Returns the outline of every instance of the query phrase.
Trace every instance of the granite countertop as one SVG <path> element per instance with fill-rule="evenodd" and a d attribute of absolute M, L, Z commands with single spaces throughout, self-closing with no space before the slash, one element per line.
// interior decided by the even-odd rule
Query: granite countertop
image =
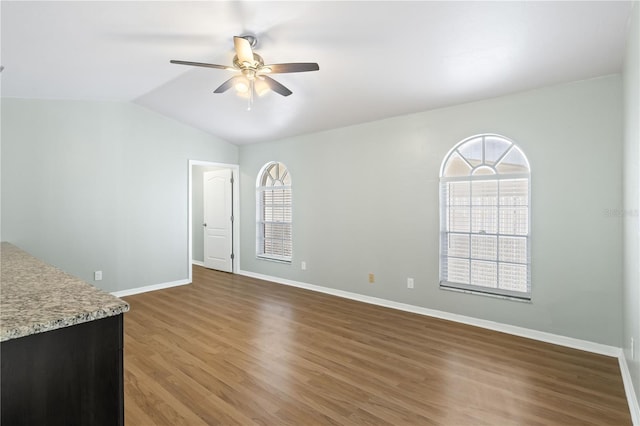
<path fill-rule="evenodd" d="M 121 314 L 129 310 L 129 305 L 120 299 L 101 290 L 30 255 L 10 243 L 2 242 L 0 250 L 1 257 L 0 272 L 0 342 Z"/>

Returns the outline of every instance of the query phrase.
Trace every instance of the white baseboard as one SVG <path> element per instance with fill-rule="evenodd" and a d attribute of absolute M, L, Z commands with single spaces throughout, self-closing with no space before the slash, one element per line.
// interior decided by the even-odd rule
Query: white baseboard
<path fill-rule="evenodd" d="M 466 324 L 545 342 L 618 358 L 622 350 L 616 347 L 583 340 L 516 326 L 471 317 L 383 299 L 325 287 L 241 270 L 238 274 L 282 284 L 314 291 L 385 307 Z"/>
<path fill-rule="evenodd" d="M 193 260 L 191 261 L 192 265 L 202 266 L 203 267 L 205 266 L 203 261 Z"/>
<path fill-rule="evenodd" d="M 120 291 L 110 293 L 117 297 L 123 297 L 142 293 L 175 287 L 184 285 L 191 284 L 191 280 L 185 279 L 187 280 L 181 280 L 170 282 L 152 285 Z"/>
<path fill-rule="evenodd" d="M 633 425 L 640 426 L 640 405 L 637 398 L 628 366 L 624 351 L 621 350 L 618 358 L 625 391 L 629 406 Z"/>

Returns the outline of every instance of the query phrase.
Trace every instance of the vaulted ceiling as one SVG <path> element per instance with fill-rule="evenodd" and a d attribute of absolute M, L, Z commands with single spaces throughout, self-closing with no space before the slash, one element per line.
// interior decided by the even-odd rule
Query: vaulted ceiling
<path fill-rule="evenodd" d="M 130 101 L 237 144 L 255 143 L 498 96 L 539 87 L 615 73 L 621 71 L 628 19 L 633 1 L 542 2 L 364 1 L 315 2 L 177 1 L 38 2 L 1 1 L 1 93 L 3 97 L 57 99 Z M 232 75 L 226 70 L 187 67 L 168 63 L 172 59 L 230 65 L 233 57 L 233 36 L 251 33 L 259 38 L 255 49 L 268 63 L 318 62 L 321 71 L 293 74 L 280 74 L 272 76 L 294 92 L 287 98 L 272 92 L 256 99 L 252 110 L 247 112 L 247 101 L 231 91 L 214 95 L 213 90 Z"/>

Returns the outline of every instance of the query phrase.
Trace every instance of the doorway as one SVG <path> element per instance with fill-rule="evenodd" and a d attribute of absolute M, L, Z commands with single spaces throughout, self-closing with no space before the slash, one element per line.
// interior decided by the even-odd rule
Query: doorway
<path fill-rule="evenodd" d="M 192 281 L 192 268 L 193 264 L 231 272 L 239 271 L 239 219 L 239 188 L 239 165 L 193 160 L 189 160 L 189 179 L 188 230 L 189 240 L 188 244 L 189 280 Z M 205 220 L 205 173 L 210 177 L 210 183 L 208 191 L 213 193 L 216 200 L 207 200 L 210 213 L 209 220 Z M 205 242 L 209 234 L 209 259 L 206 259 Z M 229 207 L 223 207 L 218 203 L 227 198 L 231 203 Z M 226 229 L 220 225 L 225 222 L 231 225 Z M 224 185 L 225 176 L 229 179 L 228 185 Z M 222 262 L 226 256 L 228 262 Z"/>

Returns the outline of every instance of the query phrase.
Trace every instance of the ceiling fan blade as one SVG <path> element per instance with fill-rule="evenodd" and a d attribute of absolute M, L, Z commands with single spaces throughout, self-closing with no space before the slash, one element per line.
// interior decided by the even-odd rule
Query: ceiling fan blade
<path fill-rule="evenodd" d="M 254 64 L 254 57 L 250 42 L 246 38 L 234 36 L 234 45 L 237 57 L 240 63 L 246 62 L 250 64 Z"/>
<path fill-rule="evenodd" d="M 268 85 L 271 90 L 283 96 L 288 96 L 292 94 L 292 92 L 287 88 L 283 85 L 275 80 L 267 76 L 261 76 L 260 78 Z"/>
<path fill-rule="evenodd" d="M 177 64 L 193 66 L 205 67 L 210 68 L 221 69 L 230 70 L 234 70 L 234 68 L 227 66 L 205 63 L 195 62 L 176 60 L 170 60 L 170 63 Z"/>
<path fill-rule="evenodd" d="M 291 73 L 300 72 L 315 71 L 319 70 L 319 65 L 316 63 L 286 63 L 282 64 L 274 64 L 266 65 L 261 68 L 260 72 L 275 73 Z"/>
<path fill-rule="evenodd" d="M 216 89 L 215 89 L 214 93 L 222 93 L 228 90 L 232 87 L 239 81 L 243 79 L 245 77 L 239 76 L 234 76 L 226 81 L 222 84 Z"/>

